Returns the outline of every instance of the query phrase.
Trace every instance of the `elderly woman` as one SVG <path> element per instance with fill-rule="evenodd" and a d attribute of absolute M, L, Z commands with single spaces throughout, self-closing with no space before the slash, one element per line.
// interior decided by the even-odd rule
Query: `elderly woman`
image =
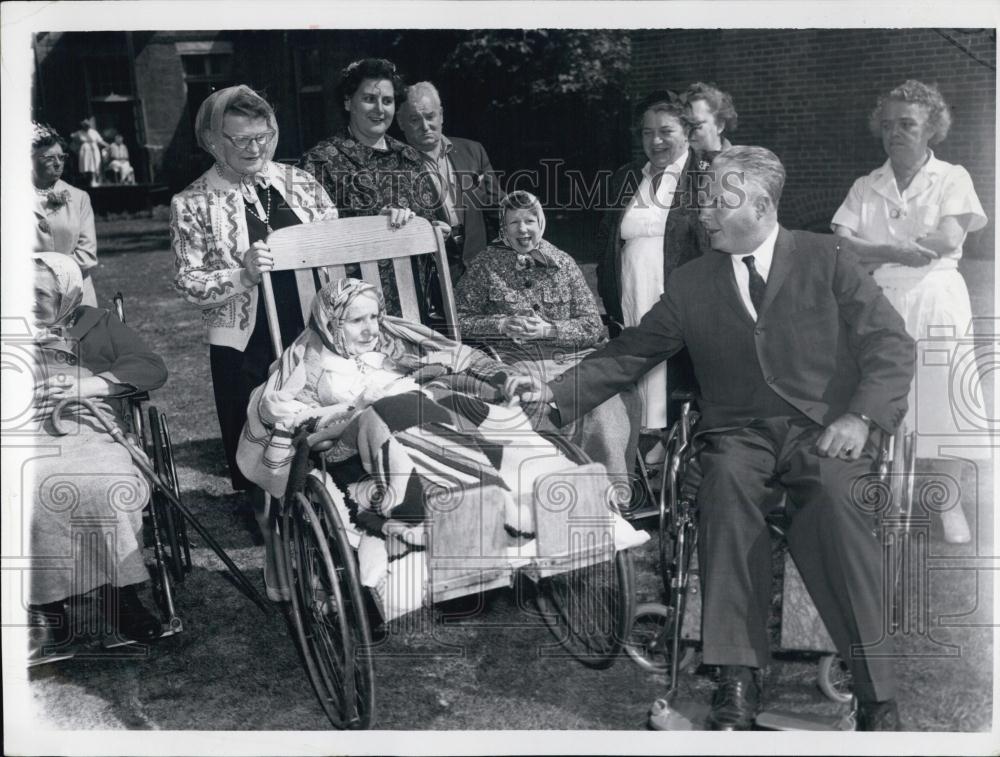
<path fill-rule="evenodd" d="M 234 490 L 252 489 L 234 461 L 251 391 L 265 380 L 274 357 L 260 286 L 262 274 L 274 266 L 266 240 L 273 230 L 300 223 L 337 218 L 337 212 L 323 188 L 305 171 L 272 162 L 278 140 L 278 127 L 273 110 L 263 98 L 244 84 L 220 90 L 208 96 L 199 109 L 195 124 L 198 144 L 215 158 L 215 164 L 171 201 L 170 232 L 176 267 L 175 288 L 187 300 L 201 309 L 210 356 L 212 379 L 222 440 Z M 288 342 L 304 328 L 293 271 L 276 272 L 272 278 L 281 337 Z"/>
<path fill-rule="evenodd" d="M 701 158 L 707 168 L 713 158 L 722 151 L 732 146 L 724 133 L 731 135 L 735 131 L 737 124 L 737 115 L 731 96 L 710 84 L 695 81 L 681 96 L 685 109 L 685 123 L 688 129 L 688 139 L 690 146 L 701 154 Z"/>
<path fill-rule="evenodd" d="M 605 214 L 598 238 L 601 249 L 598 265 L 598 290 L 607 312 L 614 320 L 627 326 L 635 326 L 663 294 L 666 282 L 673 270 L 710 249 L 707 233 L 698 219 L 693 176 L 698 164 L 697 156 L 687 141 L 683 104 L 672 91 L 653 92 L 641 101 L 636 110 L 636 123 L 646 160 L 624 165 L 613 175 L 610 195 L 619 205 Z M 668 387 L 692 386 L 695 380 L 685 353 L 647 373 L 638 385 L 643 408 L 642 426 L 656 431 L 667 426 Z M 658 445 L 647 457 L 650 463 L 662 460 L 662 446 Z"/>
<path fill-rule="evenodd" d="M 142 509 L 149 494 L 148 486 L 125 449 L 116 443 L 96 419 L 81 414 L 68 435 L 56 436 L 51 416 L 54 405 L 64 398 L 77 397 L 105 400 L 123 392 L 153 390 L 163 385 L 168 376 L 163 361 L 144 344 L 140 338 L 106 310 L 81 305 L 83 277 L 73 259 L 53 252 L 35 255 L 34 345 L 40 382 L 35 389 L 35 410 L 39 429 L 34 441 L 38 447 L 59 448 L 58 455 L 33 459 L 34 492 L 31 516 L 31 555 L 45 560 L 45 569 L 32 572 L 29 597 L 32 613 L 47 631 L 31 654 L 35 660 L 44 659 L 46 645 L 60 646 L 71 640 L 65 605 L 70 598 L 99 588 L 105 620 L 125 639 L 148 641 L 160 635 L 160 622 L 140 603 L 136 586 L 149 578 L 141 554 Z"/>
<path fill-rule="evenodd" d="M 416 214 L 434 223 L 437 197 L 432 181 L 419 181 L 423 165 L 420 156 L 414 148 L 388 135 L 397 107 L 405 100 L 405 86 L 393 63 L 385 59 L 367 58 L 350 63 L 342 72 L 336 95 L 348 115 L 346 127 L 342 132 L 320 142 L 302 156 L 299 164 L 322 184 L 344 217 L 368 216 L 386 214 L 392 228 L 400 227 Z M 399 314 L 400 310 L 390 262 L 384 260 L 381 264 L 383 290 L 390 313 Z M 450 231 L 448 223 L 437 222 L 446 237 Z M 426 281 L 427 263 L 417 280 Z"/>
<path fill-rule="evenodd" d="M 107 157 L 107 170 L 112 176 L 115 182 L 119 184 L 135 184 L 135 172 L 130 162 L 130 156 L 128 148 L 124 143 L 124 136 L 116 132 L 113 143 L 109 145 L 105 152 Z"/>
<path fill-rule="evenodd" d="M 487 517 L 502 523 L 487 541 L 501 554 L 515 555 L 534 538 L 534 508 L 530 505 L 537 477 L 574 466 L 553 444 L 532 433 L 521 410 L 487 403 L 499 398 L 499 388 L 507 374 L 504 366 L 477 351 L 454 342 L 425 327 L 386 315 L 384 301 L 375 286 L 349 277 L 328 283 L 316 295 L 308 329 L 284 352 L 279 367 L 253 397 L 248 422 L 240 443 L 239 462 L 246 474 L 275 497 L 285 493 L 293 451 L 290 440 L 300 429 L 325 428 L 339 439 L 326 456 L 329 461 L 359 460 L 368 478 L 331 493 L 344 506 L 352 543 L 358 548 L 362 583 L 373 589 L 387 620 L 416 608 L 422 600 L 423 570 L 424 527 L 432 515 L 432 503 L 442 494 L 455 504 L 465 493 L 489 488 L 494 498 L 469 500 L 458 515 L 475 521 L 473 532 L 489 533 Z M 615 536 L 631 545 L 643 540 L 620 518 L 615 524 Z M 395 592 L 391 587 L 392 575 L 409 576 L 416 591 Z M 396 561 L 409 557 L 402 571 Z"/>
<path fill-rule="evenodd" d="M 490 343 L 516 371 L 532 373 L 545 382 L 569 369 L 606 338 L 597 303 L 582 273 L 572 257 L 544 240 L 545 216 L 539 200 L 527 191 L 514 191 L 500 202 L 500 237 L 475 258 L 455 289 L 460 327 L 465 338 Z M 608 400 L 568 430 L 571 438 L 593 459 L 605 465 L 611 477 L 626 489 L 637 442 L 639 405 L 634 393 L 628 392 Z"/>
<path fill-rule="evenodd" d="M 958 266 L 967 232 L 983 228 L 988 221 L 966 168 L 937 159 L 930 147 L 946 138 L 951 122 L 950 112 L 938 88 L 910 79 L 879 98 L 869 121 L 873 134 L 881 139 L 888 161 L 868 175 L 856 180 L 831 222 L 835 233 L 853 240 L 863 262 L 874 268 L 874 278 L 906 323 L 907 329 L 918 345 L 916 378 L 909 402 L 908 428 L 917 431 L 917 453 L 920 458 L 939 459 L 938 444 L 962 435 L 947 398 L 955 396 L 948 374 L 929 353 L 950 349 L 952 367 L 971 357 L 956 340 L 940 337 L 948 327 L 955 338 L 967 334 L 972 320 L 969 293 Z M 971 536 L 959 502 L 941 514 L 946 539 L 952 543 L 968 542 Z M 957 463 L 938 460 L 928 465 L 959 481 Z"/>
<path fill-rule="evenodd" d="M 66 144 L 55 130 L 43 124 L 34 123 L 32 143 L 32 181 L 34 188 L 35 239 L 33 249 L 36 253 L 54 251 L 70 256 L 83 272 L 83 304 L 96 307 L 97 303 L 91 272 L 97 265 L 97 255 L 94 217 L 89 197 L 86 192 L 71 186 L 61 179 L 66 161 Z"/>

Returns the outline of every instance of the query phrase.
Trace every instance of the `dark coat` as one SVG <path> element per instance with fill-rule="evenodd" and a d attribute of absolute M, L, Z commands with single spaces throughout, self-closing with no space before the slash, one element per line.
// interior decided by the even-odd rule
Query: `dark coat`
<path fill-rule="evenodd" d="M 134 331 L 126 326 L 107 310 L 88 306 L 80 306 L 76 311 L 74 324 L 67 332 L 68 337 L 77 340 L 76 357 L 81 365 L 97 375 L 116 383 L 125 384 L 139 391 L 155 390 L 167 381 L 167 370 L 162 358 L 150 349 Z"/>
<path fill-rule="evenodd" d="M 817 424 L 825 426 L 846 412 L 868 415 L 883 429 L 893 432 L 905 414 L 915 358 L 914 342 L 907 334 L 902 319 L 849 251 L 841 249 L 836 237 L 781 229 L 777 238 L 764 301 L 756 324 L 740 300 L 730 255 L 713 251 L 676 271 L 667 283 L 665 294 L 636 327 L 625 329 L 617 339 L 550 383 L 563 421 L 568 423 L 621 390 L 686 345 L 699 383 L 703 428 L 719 428 L 734 424 L 726 409 L 747 404 L 748 393 L 763 381 L 776 395 Z"/>
<path fill-rule="evenodd" d="M 483 146 L 476 141 L 454 137 L 448 137 L 453 147 L 449 156 L 457 176 L 459 191 L 458 203 L 464 210 L 465 239 L 462 250 L 463 260 L 467 263 L 486 248 L 489 242 L 497 236 L 499 224 L 497 220 L 498 207 L 503 194 L 500 189 L 488 156 Z"/>
<path fill-rule="evenodd" d="M 619 323 L 624 323 L 621 306 L 622 293 L 621 282 L 621 251 L 624 244 L 620 235 L 621 222 L 625 210 L 642 181 L 642 170 L 645 160 L 622 166 L 612 177 L 609 209 L 605 212 L 598 234 L 599 257 L 597 268 L 598 291 L 609 316 Z M 709 251 L 711 247 L 707 233 L 698 219 L 697 197 L 699 156 L 689 147 L 687 160 L 678 182 L 678 188 L 664 229 L 664 281 L 669 282 L 671 273 L 681 265 Z"/>

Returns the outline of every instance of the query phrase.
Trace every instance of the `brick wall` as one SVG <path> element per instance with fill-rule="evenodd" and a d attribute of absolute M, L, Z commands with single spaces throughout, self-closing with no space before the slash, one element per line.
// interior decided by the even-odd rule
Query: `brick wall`
<path fill-rule="evenodd" d="M 734 96 L 740 124 L 732 139 L 736 144 L 759 144 L 773 150 L 787 166 L 788 178 L 782 204 L 782 222 L 792 227 L 824 227 L 854 181 L 886 160 L 879 142 L 868 133 L 868 116 L 880 94 L 910 77 L 937 84 L 952 109 L 953 125 L 948 139 L 934 149 L 938 158 L 967 167 L 990 222 L 985 230 L 968 238 L 966 255 L 994 256 L 996 79 L 995 74 L 996 48 L 988 33 L 945 31 L 993 69 L 972 59 L 932 29 L 893 30 L 645 30 L 633 32 L 631 95 L 634 101 L 650 90 L 663 87 L 681 90 L 695 80 L 712 81 Z M 633 154 L 641 156 L 641 149 L 634 143 Z"/>

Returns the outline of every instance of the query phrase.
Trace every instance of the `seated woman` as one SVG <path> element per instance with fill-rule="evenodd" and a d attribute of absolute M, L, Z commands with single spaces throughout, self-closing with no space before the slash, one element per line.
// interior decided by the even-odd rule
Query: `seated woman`
<path fill-rule="evenodd" d="M 545 218 L 539 199 L 526 191 L 511 192 L 500 205 L 500 238 L 474 259 L 455 290 L 459 322 L 464 338 L 491 344 L 506 363 L 545 382 L 571 368 L 606 338 L 598 307 L 583 274 L 572 257 L 544 240 Z M 620 485 L 621 504 L 628 505 L 628 484 L 638 438 L 640 405 L 635 391 L 628 391 L 606 402 L 563 431 L 594 460 L 605 465 L 612 480 Z"/>
<path fill-rule="evenodd" d="M 43 645 L 61 646 L 71 640 L 65 607 L 68 599 L 99 589 L 105 621 L 117 637 L 146 642 L 160 636 L 161 624 L 141 603 L 136 587 L 149 578 L 141 554 L 142 509 L 149 496 L 149 488 L 125 449 L 114 441 L 97 419 L 78 412 L 71 433 L 56 436 L 51 411 L 62 398 L 93 398 L 113 413 L 114 395 L 159 388 L 168 378 L 164 363 L 140 338 L 106 310 L 81 305 L 83 278 L 79 267 L 70 257 L 57 253 L 35 254 L 35 347 L 41 383 L 34 389 L 37 426 L 36 447 L 59 448 L 59 454 L 33 459 L 34 485 L 31 518 L 31 553 L 38 566 L 31 574 L 29 600 L 31 612 L 46 630 L 37 649 L 30 652 L 37 658 L 45 652 Z"/>
<path fill-rule="evenodd" d="M 317 293 L 307 329 L 283 354 L 277 371 L 253 393 L 237 459 L 245 475 L 274 496 L 284 496 L 293 452 L 292 436 L 302 428 L 326 427 L 338 434 L 337 444 L 325 455 L 332 461 L 357 460 L 369 477 L 349 487 L 346 497 L 334 489 L 330 493 L 345 506 L 344 521 L 353 524 L 351 542 L 358 548 L 362 583 L 372 588 L 387 620 L 417 608 L 423 602 L 425 524 L 429 518 L 428 506 L 436 497 L 491 487 L 502 506 L 504 543 L 497 547 L 511 557 L 525 555 L 534 536 L 533 486 L 540 475 L 574 466 L 556 447 L 533 432 L 520 409 L 490 404 L 484 399 L 497 399 L 506 373 L 503 365 L 472 349 L 442 337 L 426 327 L 387 315 L 381 293 L 370 284 L 351 278 L 330 282 Z M 616 543 L 629 546 L 642 540 L 623 520 L 615 524 Z M 464 508 L 469 518 L 485 517 L 476 507 Z M 280 589 L 269 584 L 269 597 L 281 598 Z M 419 591 L 391 588 L 396 579 L 400 583 Z"/>

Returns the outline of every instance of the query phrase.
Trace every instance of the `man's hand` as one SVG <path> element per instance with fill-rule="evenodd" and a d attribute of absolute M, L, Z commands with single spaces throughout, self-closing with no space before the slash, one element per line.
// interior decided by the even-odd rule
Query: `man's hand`
<path fill-rule="evenodd" d="M 503 394 L 510 404 L 530 402 L 541 402 L 546 403 L 552 401 L 553 396 L 549 387 L 536 378 L 522 375 L 508 378 L 503 389 Z"/>
<path fill-rule="evenodd" d="M 834 421 L 823 431 L 816 444 L 818 453 L 824 457 L 838 457 L 845 460 L 854 461 L 860 457 L 869 436 L 869 425 L 857 415 L 850 413 L 846 413 Z"/>

